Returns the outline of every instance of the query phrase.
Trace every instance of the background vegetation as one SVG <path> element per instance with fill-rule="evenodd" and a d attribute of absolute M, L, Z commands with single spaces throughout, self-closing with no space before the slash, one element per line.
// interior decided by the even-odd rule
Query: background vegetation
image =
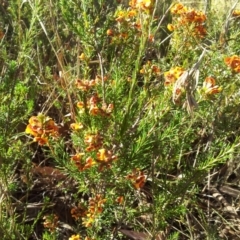
<path fill-rule="evenodd" d="M 239 161 L 240 58 L 239 41 L 240 11 L 238 1 L 216 1 L 187 3 L 168 0 L 134 0 L 130 1 L 84 0 L 48 0 L 4 1 L 0 3 L 0 186 L 0 231 L 2 239 L 69 239 L 73 240 L 84 239 L 234 239 L 240 238 L 239 189 L 240 170 Z"/>

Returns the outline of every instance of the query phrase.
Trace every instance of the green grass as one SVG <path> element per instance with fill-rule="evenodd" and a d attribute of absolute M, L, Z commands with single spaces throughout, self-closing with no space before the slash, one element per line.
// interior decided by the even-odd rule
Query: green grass
<path fill-rule="evenodd" d="M 186 7 L 194 7 L 197 18 L 190 23 L 185 14 L 174 15 L 170 10 L 175 2 L 166 0 L 135 8 L 134 1 L 131 6 L 120 1 L 71 0 L 62 0 L 57 3 L 48 0 L 36 1 L 13 1 L 3 2 L 0 7 L 0 167 L 0 231 L 2 239 L 60 239 L 149 239 L 220 239 L 239 237 L 237 207 L 239 203 L 237 192 L 239 177 L 237 160 L 239 156 L 239 69 L 227 58 L 239 54 L 239 18 L 227 17 L 233 4 L 229 2 L 228 7 L 212 2 L 206 16 L 196 9 L 204 9 L 198 4 L 186 3 Z M 225 186 L 230 186 L 231 194 L 224 192 Z M 172 24 L 173 32 L 169 31 L 168 24 Z"/>

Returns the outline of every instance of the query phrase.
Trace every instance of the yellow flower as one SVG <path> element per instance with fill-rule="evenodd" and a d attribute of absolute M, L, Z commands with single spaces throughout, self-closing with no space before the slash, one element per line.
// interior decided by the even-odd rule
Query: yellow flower
<path fill-rule="evenodd" d="M 71 240 L 80 240 L 80 238 L 81 240 L 80 235 L 73 235 L 68 239 Z"/>
<path fill-rule="evenodd" d="M 176 67 L 172 68 L 168 71 L 164 73 L 165 81 L 164 85 L 167 86 L 172 84 L 175 83 L 176 80 L 183 74 L 184 70 L 183 68 L 179 67 Z"/>
<path fill-rule="evenodd" d="M 86 55 L 84 53 L 80 53 L 82 54 L 79 56 L 79 59 L 83 61 L 86 60 Z"/>
<path fill-rule="evenodd" d="M 174 28 L 175 29 L 173 24 L 168 24 L 167 27 L 168 30 L 172 32 L 173 30 L 174 32 Z"/>
<path fill-rule="evenodd" d="M 234 10 L 232 14 L 233 17 L 240 17 L 240 10 Z"/>
<path fill-rule="evenodd" d="M 83 218 L 83 222 L 82 222 L 85 227 L 91 227 L 95 220 L 94 215 L 90 214 L 89 215 L 88 213 L 86 218 Z"/>
<path fill-rule="evenodd" d="M 73 123 L 70 125 L 71 129 L 73 129 L 75 131 L 79 130 L 83 128 L 83 124 L 81 123 Z"/>

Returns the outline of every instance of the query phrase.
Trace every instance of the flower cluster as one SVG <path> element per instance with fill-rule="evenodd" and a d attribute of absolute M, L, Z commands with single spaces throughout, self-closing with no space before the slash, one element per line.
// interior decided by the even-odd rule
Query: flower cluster
<path fill-rule="evenodd" d="M 167 28 L 171 31 L 178 29 L 187 28 L 189 31 L 194 33 L 194 37 L 195 36 L 202 38 L 207 34 L 205 26 L 206 16 L 203 12 L 192 9 L 186 7 L 182 4 L 181 3 L 177 3 L 171 8 L 171 12 L 174 17 L 174 24 L 169 24 Z"/>
<path fill-rule="evenodd" d="M 85 156 L 85 153 L 78 153 L 72 156 L 71 159 L 80 171 L 83 171 L 90 168 L 95 165 L 98 164 L 100 172 L 105 167 L 110 167 L 112 162 L 117 159 L 117 156 L 113 154 L 110 150 L 108 150 L 105 148 L 103 148 L 103 137 L 99 134 L 101 133 L 87 133 L 84 138 L 84 142 L 86 145 L 85 151 L 88 153 L 88 152 L 97 154 L 96 155 L 95 159 L 89 155 L 84 161 L 83 157 Z"/>
<path fill-rule="evenodd" d="M 116 16 L 115 20 L 119 23 L 127 23 L 132 21 L 137 15 L 137 11 L 133 9 L 129 9 L 127 10 L 117 10 L 116 14 L 115 12 L 115 18 Z M 111 35 L 110 33 L 109 35 Z"/>
<path fill-rule="evenodd" d="M 87 157 L 84 161 L 83 156 L 86 154 L 84 153 L 78 153 L 74 155 L 71 158 L 71 159 L 74 163 L 76 167 L 77 167 L 79 171 L 83 171 L 90 168 L 96 164 L 96 163 L 93 158 L 89 156 L 90 157 Z"/>
<path fill-rule="evenodd" d="M 171 92 L 173 93 L 173 102 L 177 104 L 180 104 L 183 94 L 185 91 L 185 89 L 181 86 L 175 87 L 175 85 L 176 81 L 180 78 L 185 71 L 182 67 L 177 67 L 179 66 L 171 68 L 169 71 L 168 71 L 164 73 L 165 80 L 164 84 L 166 88 L 167 89 Z"/>
<path fill-rule="evenodd" d="M 177 67 L 179 66 L 172 68 L 168 71 L 164 73 L 165 80 L 164 85 L 167 86 L 174 84 L 179 77 L 183 74 L 185 70 L 181 67 Z"/>
<path fill-rule="evenodd" d="M 92 79 L 94 80 L 83 80 L 77 79 L 76 82 L 76 87 L 82 91 L 87 91 L 93 87 L 96 86 L 96 80 Z"/>
<path fill-rule="evenodd" d="M 98 75 L 95 78 L 95 79 L 88 80 L 84 79 L 77 79 L 75 82 L 75 84 L 77 88 L 78 89 L 84 92 L 86 92 L 98 85 L 102 82 L 102 78 Z M 108 79 L 107 76 L 104 76 L 103 79 L 103 81 L 106 81 Z"/>
<path fill-rule="evenodd" d="M 59 129 L 55 122 L 49 117 L 42 114 L 37 115 L 39 116 L 33 116 L 29 119 L 29 123 L 26 128 L 25 131 L 27 134 L 32 134 L 30 135 L 34 136 L 34 141 L 38 142 L 39 145 L 44 145 L 48 144 L 48 140 L 49 136 L 56 137 L 59 135 Z"/>
<path fill-rule="evenodd" d="M 112 103 L 107 105 L 106 103 L 101 103 L 101 99 L 99 97 L 97 93 L 95 93 L 88 99 L 86 103 L 85 103 L 82 101 L 81 101 L 77 103 L 77 107 L 80 109 L 79 113 L 83 113 L 86 111 L 88 111 L 90 115 L 95 116 L 99 116 L 106 117 L 110 116 L 113 110 L 113 105 Z"/>
<path fill-rule="evenodd" d="M 100 194 L 97 194 L 95 197 L 89 198 L 88 205 L 88 207 L 83 207 L 85 206 L 80 205 L 71 209 L 71 214 L 74 219 L 77 220 L 81 219 L 84 226 L 87 227 L 91 227 L 93 223 L 94 223 L 96 219 L 103 211 L 103 206 L 106 201 Z"/>
<path fill-rule="evenodd" d="M 88 209 L 87 210 L 86 217 L 83 217 L 83 225 L 86 227 L 91 227 L 92 225 L 95 221 L 97 217 L 101 214 L 103 210 L 103 206 L 106 201 L 107 200 L 103 198 L 102 195 L 98 194 L 93 198 L 90 198 L 89 201 Z"/>
<path fill-rule="evenodd" d="M 138 14 L 136 10 L 137 9 L 132 9 L 130 8 L 125 10 L 121 9 L 117 9 L 115 16 L 116 26 L 112 28 L 107 30 L 107 35 L 110 39 L 110 42 L 116 44 L 120 44 L 124 42 L 127 43 L 128 40 L 131 35 L 132 31 L 135 36 L 140 34 L 141 30 L 141 25 L 139 20 L 138 19 Z"/>
<path fill-rule="evenodd" d="M 224 60 L 226 65 L 230 67 L 233 71 L 233 72 L 240 73 L 240 57 L 236 55 L 234 55 L 230 57 L 226 57 Z"/>
<path fill-rule="evenodd" d="M 94 133 L 96 134 L 91 133 L 90 134 L 86 134 L 84 138 L 84 141 L 87 146 L 85 150 L 88 152 L 93 151 L 95 151 L 101 148 L 103 144 L 103 137 L 99 134 L 101 133 Z"/>
<path fill-rule="evenodd" d="M 147 61 L 147 63 L 143 65 L 142 70 L 141 68 L 140 73 L 144 75 L 155 76 L 159 76 L 161 71 L 160 72 L 160 68 L 156 65 L 153 64 L 149 61 Z"/>
<path fill-rule="evenodd" d="M 97 158 L 96 160 L 99 165 L 99 170 L 101 171 L 104 167 L 108 167 L 108 168 L 110 167 L 112 162 L 117 159 L 117 156 L 112 153 L 111 151 L 104 148 L 100 149 L 99 149 L 97 154 Z"/>
<path fill-rule="evenodd" d="M 43 222 L 44 227 L 48 229 L 49 231 L 54 232 L 58 226 L 59 222 L 58 216 L 55 214 L 50 214 L 52 215 L 48 215 L 43 217 L 44 223 Z"/>
<path fill-rule="evenodd" d="M 154 4 L 155 0 L 131 0 L 129 3 L 130 8 L 126 9 L 122 9 L 120 8 L 116 10 L 115 15 L 116 26 L 107 30 L 106 33 L 110 38 L 110 42 L 112 43 L 119 44 L 124 42 L 129 44 L 129 39 L 131 38 L 132 40 L 136 38 L 136 36 L 141 36 L 142 32 L 142 28 L 147 24 L 147 21 L 143 21 L 140 16 L 144 15 L 144 18 L 148 18 L 148 15 L 153 12 L 152 11 Z M 149 42 L 153 42 L 154 40 L 154 36 L 150 34 L 149 35 Z"/>
<path fill-rule="evenodd" d="M 133 8 L 134 8 L 145 11 L 146 13 L 150 13 L 154 5 L 154 0 L 130 0 L 129 3 L 129 5 Z"/>
<path fill-rule="evenodd" d="M 137 189 L 141 189 L 145 184 L 146 180 L 146 176 L 143 172 L 138 169 L 134 169 L 131 174 L 127 175 L 127 179 L 131 180 L 132 183 L 136 190 Z"/>
<path fill-rule="evenodd" d="M 87 211 L 86 207 L 85 207 L 80 204 L 76 207 L 73 207 L 71 210 L 71 215 L 75 220 L 79 220 L 81 218 L 85 217 L 87 213 Z"/>

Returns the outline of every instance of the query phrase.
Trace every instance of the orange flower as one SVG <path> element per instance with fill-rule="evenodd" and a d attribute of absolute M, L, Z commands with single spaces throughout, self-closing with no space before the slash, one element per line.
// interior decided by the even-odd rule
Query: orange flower
<path fill-rule="evenodd" d="M 83 155 L 84 157 L 85 153 L 78 153 L 76 154 L 71 157 L 71 160 L 76 161 L 80 161 L 82 158 Z"/>
<path fill-rule="evenodd" d="M 118 158 L 117 157 L 117 156 L 112 154 L 112 152 L 107 150 L 103 148 L 104 149 L 99 149 L 97 154 L 97 158 L 96 160 L 98 164 L 99 162 L 99 171 L 102 171 L 104 167 L 108 168 L 111 167 L 111 163 Z"/>
<path fill-rule="evenodd" d="M 200 11 L 199 12 L 194 10 L 190 10 L 186 12 L 185 12 L 183 16 L 182 16 L 185 20 L 187 22 L 194 23 L 192 22 L 197 23 L 202 23 L 206 21 L 206 15 Z"/>
<path fill-rule="evenodd" d="M 199 25 L 195 27 L 194 30 L 194 31 L 196 35 L 197 36 L 201 38 L 203 38 L 207 33 L 206 29 L 203 25 Z"/>
<path fill-rule="evenodd" d="M 88 146 L 86 149 L 86 151 L 93 151 L 99 149 L 102 145 L 102 139 L 101 135 L 97 133 L 98 134 L 87 134 L 84 139 L 85 144 L 89 145 Z"/>
<path fill-rule="evenodd" d="M 71 159 L 79 170 L 82 171 L 83 171 L 84 165 L 83 161 L 82 163 L 82 157 L 86 154 L 84 153 L 78 153 L 74 155 L 71 157 Z"/>
<path fill-rule="evenodd" d="M 103 148 L 104 149 L 99 149 L 98 153 L 97 154 L 97 158 L 98 162 L 102 163 L 106 163 L 111 162 L 117 158 L 115 155 L 112 155 L 111 151 L 109 151 Z"/>
<path fill-rule="evenodd" d="M 233 71 L 238 72 L 236 73 L 240 73 L 240 57 L 236 55 L 234 55 L 230 57 L 226 57 L 224 60 L 226 65 L 233 69 Z"/>
<path fill-rule="evenodd" d="M 139 189 L 143 187 L 146 181 L 146 175 L 144 175 L 144 173 L 138 169 L 134 169 L 131 174 L 127 175 L 127 177 L 126 178 L 132 181 L 132 183 L 136 189 Z"/>
<path fill-rule="evenodd" d="M 176 29 L 181 29 L 182 31 L 186 31 L 187 30 L 183 27 L 186 25 L 192 29 L 193 29 L 193 35 L 198 36 L 196 37 L 203 38 L 206 34 L 206 29 L 204 25 L 204 24 L 206 20 L 206 16 L 203 12 L 194 10 L 195 9 L 189 9 L 185 7 L 180 3 L 174 5 L 171 9 L 171 14 L 181 15 L 172 19 L 175 21 L 174 26 L 170 23 L 167 27 L 169 31 L 172 31 Z"/>
<path fill-rule="evenodd" d="M 129 12 L 128 10 L 127 16 L 131 18 L 137 16 L 137 11 L 135 10 L 130 10 Z"/>
<path fill-rule="evenodd" d="M 86 161 L 85 162 L 85 166 L 84 164 L 83 170 L 88 169 L 94 166 L 96 163 L 93 159 L 92 157 L 87 157 Z"/>
<path fill-rule="evenodd" d="M 216 94 L 222 91 L 222 88 L 216 85 L 215 84 L 215 79 L 212 77 L 208 77 L 204 80 L 203 85 L 203 90 L 205 94 L 209 95 Z"/>
<path fill-rule="evenodd" d="M 76 84 L 77 88 L 81 90 L 82 91 L 87 91 L 92 87 L 96 85 L 96 81 L 94 80 L 82 80 L 78 79 L 77 81 L 76 79 Z"/>
<path fill-rule="evenodd" d="M 29 123 L 26 128 L 25 132 L 34 136 L 38 136 L 43 134 L 43 128 L 42 130 L 43 125 L 40 121 L 37 116 L 33 116 L 29 119 Z"/>
<path fill-rule="evenodd" d="M 87 212 L 87 209 L 84 209 L 86 208 L 80 205 L 77 207 L 75 207 L 71 209 L 71 215 L 75 220 L 79 220 L 78 219 L 83 217 L 86 216 Z"/>
<path fill-rule="evenodd" d="M 123 205 L 124 197 L 123 196 L 119 196 L 118 198 L 117 196 L 116 202 L 121 205 L 122 203 Z"/>
<path fill-rule="evenodd" d="M 95 215 L 101 213 L 102 213 L 103 209 L 103 206 L 106 201 L 106 199 L 105 199 L 99 194 L 98 194 L 94 197 L 96 198 L 90 198 L 89 201 L 89 205 L 88 212 Z"/>
<path fill-rule="evenodd" d="M 92 105 L 96 104 L 100 102 L 100 98 L 99 98 L 98 94 L 93 94 L 95 95 L 91 96 L 91 98 L 90 98 L 88 103 L 90 104 L 88 105 Z"/>
<path fill-rule="evenodd" d="M 34 137 L 34 141 L 37 142 L 39 142 L 37 143 L 41 146 L 49 144 L 48 143 L 48 138 L 41 136 L 43 137 Z"/>
<path fill-rule="evenodd" d="M 128 37 L 128 33 L 121 33 L 117 36 L 122 39 L 127 39 Z"/>
<path fill-rule="evenodd" d="M 94 198 L 90 198 L 89 201 L 89 206 L 87 212 L 86 217 L 83 218 L 83 225 L 86 227 L 91 227 L 94 222 L 96 217 L 100 214 L 101 214 L 103 210 L 103 206 L 106 201 L 100 194 L 97 194 Z"/>
<path fill-rule="evenodd" d="M 79 153 L 77 154 L 72 156 L 71 159 L 74 163 L 78 169 L 79 171 L 83 171 L 90 168 L 96 164 L 96 162 L 94 161 L 92 157 L 87 157 L 85 161 L 81 158 L 86 154 L 84 153 Z"/>
<path fill-rule="evenodd" d="M 85 106 L 84 102 L 80 101 L 82 102 L 78 102 L 77 105 L 78 109 L 79 107 L 79 113 L 81 114 L 85 112 L 85 110 L 86 106 Z"/>
<path fill-rule="evenodd" d="M 94 116 L 99 115 L 101 115 L 102 111 L 101 110 L 97 105 L 93 104 L 94 105 L 91 105 L 89 110 L 89 114 Z"/>
<path fill-rule="evenodd" d="M 112 29 L 108 29 L 106 33 L 107 33 L 108 36 L 113 36 L 114 34 L 113 30 Z"/>
<path fill-rule="evenodd" d="M 152 65 L 151 69 L 153 74 L 154 74 L 158 76 L 160 75 L 161 71 L 159 67 L 155 65 Z"/>

